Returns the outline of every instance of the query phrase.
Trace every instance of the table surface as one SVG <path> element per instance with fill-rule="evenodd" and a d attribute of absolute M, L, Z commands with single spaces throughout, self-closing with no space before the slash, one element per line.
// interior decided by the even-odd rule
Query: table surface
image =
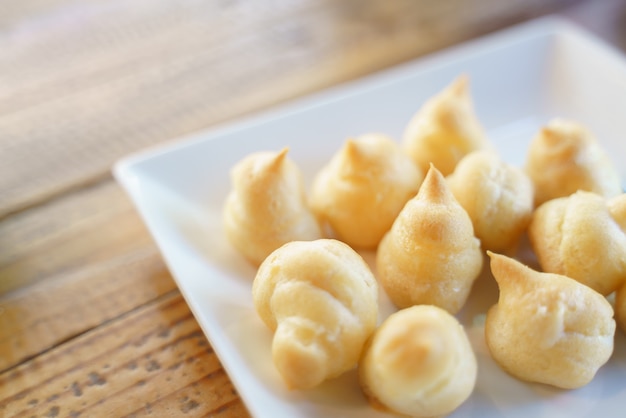
<path fill-rule="evenodd" d="M 622 0 L 580 1 L 556 0 L 448 0 L 440 1 L 308 0 L 273 2 L 262 1 L 140 0 L 32 0 L 2 2 L 0 9 L 0 307 L 0 416 L 46 417 L 67 416 L 248 416 L 248 412 L 176 287 L 156 247 L 126 195 L 111 177 L 111 164 L 128 153 L 197 131 L 335 84 L 341 83 L 537 16 L 555 12 L 584 25 L 620 49 L 626 50 L 626 5 Z"/>

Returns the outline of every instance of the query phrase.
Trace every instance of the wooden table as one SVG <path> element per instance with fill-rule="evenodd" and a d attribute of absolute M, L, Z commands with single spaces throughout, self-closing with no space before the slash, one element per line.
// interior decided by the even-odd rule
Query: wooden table
<path fill-rule="evenodd" d="M 622 49 L 626 47 L 626 6 L 622 1 L 510 0 L 381 1 L 343 0 L 257 1 L 147 0 L 7 0 L 0 5 L 0 417 L 113 416 L 248 416 L 246 409 L 176 287 L 144 225 L 109 171 L 113 161 L 126 154 L 395 64 L 533 17 L 556 11 L 584 24 Z"/>

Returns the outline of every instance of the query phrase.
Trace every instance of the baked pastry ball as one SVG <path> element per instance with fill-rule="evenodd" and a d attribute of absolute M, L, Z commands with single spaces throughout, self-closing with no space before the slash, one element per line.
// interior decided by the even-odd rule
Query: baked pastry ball
<path fill-rule="evenodd" d="M 304 187 L 300 170 L 292 160 L 287 157 L 287 148 L 279 152 L 257 152 L 246 157 L 235 165 L 231 171 L 231 176 L 233 187 L 226 200 L 223 215 L 226 234 L 233 246 L 254 265 L 258 265 L 273 251 L 288 242 L 296 240 L 314 240 L 322 237 L 322 232 L 317 220 L 307 205 Z"/>
<path fill-rule="evenodd" d="M 475 151 L 465 156 L 457 165 L 454 172 L 447 179 L 451 190 L 457 200 L 467 212 L 473 223 L 475 234 L 479 238 L 484 249 L 501 252 L 513 248 L 529 224 L 534 207 L 532 182 L 522 170 L 506 163 L 495 153 L 487 151 Z"/>
<path fill-rule="evenodd" d="M 314 180 L 310 197 L 310 206 L 321 220 L 328 223 L 336 234 L 337 238 L 356 248 L 375 248 L 389 228 L 406 202 L 415 195 L 423 179 L 423 174 L 393 140 L 381 134 L 370 134 L 347 140 L 345 144 L 326 166 L 322 168 Z"/>
<path fill-rule="evenodd" d="M 491 147 L 475 114 L 469 90 L 469 81 L 467 76 L 460 76 L 454 82 L 441 92 L 427 101 L 418 111 L 410 121 L 404 133 L 403 144 L 406 151 L 420 168 L 425 172 L 429 169 L 429 164 L 433 163 L 441 172 L 445 176 L 451 173 L 460 159 L 471 151 Z"/>
<path fill-rule="evenodd" d="M 429 417 L 449 414 L 469 398 L 475 386 L 477 374 L 477 361 L 465 331 L 456 318 L 443 309 L 430 305 L 420 305 L 401 310 L 388 317 L 375 332 L 368 342 L 359 365 L 359 375 L 361 386 L 374 407 L 416 417 Z"/>
<path fill-rule="evenodd" d="M 376 262 L 379 281 L 394 304 L 400 309 L 419 304 L 429 304 L 438 306 L 453 314 L 459 311 L 466 301 L 474 281 L 482 270 L 483 258 L 479 240 L 475 237 L 471 220 L 465 211 L 453 196 L 442 174 L 432 165 L 417 195 L 407 203 L 398 216 L 389 232 L 385 235 L 378 248 Z"/>
<path fill-rule="evenodd" d="M 616 196 L 622 192 L 619 175 L 603 148 L 597 142 L 592 133 L 583 126 L 575 122 L 559 119 L 555 119 L 542 129 L 533 139 L 529 145 L 525 169 L 535 186 L 535 206 L 552 199 L 567 196 L 579 190 L 591 191 L 606 197 Z"/>
<path fill-rule="evenodd" d="M 530 242 L 543 271 L 565 275 L 586 285 L 606 296 L 616 290 L 626 279 L 626 235 L 611 215 L 606 200 L 597 194 L 584 191 L 579 191 L 569 196 L 550 200 L 535 210 L 528 231 Z"/>
<path fill-rule="evenodd" d="M 294 241 L 284 245 L 272 253 L 261 265 L 253 282 L 252 293 L 254 305 L 261 319 L 274 333 L 272 344 L 273 362 L 289 388 L 304 389 L 314 387 L 329 378 L 335 377 L 352 368 L 357 364 L 365 342 L 375 329 L 378 315 L 378 285 L 367 264 L 350 246 L 331 238 L 305 242 Z"/>
<path fill-rule="evenodd" d="M 591 381 L 600 367 L 608 361 L 613 352 L 616 323 L 613 318 L 613 309 L 605 297 L 590 288 L 562 275 L 537 272 L 508 257 L 489 252 L 491 259 L 491 269 L 500 289 L 499 302 L 488 310 L 485 325 L 485 340 L 493 358 L 505 371 L 522 380 L 543 383 L 566 389 L 572 389 L 582 387 Z"/>

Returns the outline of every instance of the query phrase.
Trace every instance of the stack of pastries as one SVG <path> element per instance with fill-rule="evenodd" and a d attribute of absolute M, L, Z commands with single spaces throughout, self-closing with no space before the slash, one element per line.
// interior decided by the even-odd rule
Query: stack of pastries
<path fill-rule="evenodd" d="M 491 356 L 502 369 L 524 381 L 539 382 L 567 389 L 587 385 L 612 355 L 616 324 L 626 331 L 626 200 L 617 171 L 590 131 L 574 121 L 551 120 L 531 141 L 523 168 L 503 162 L 491 146 L 473 110 L 467 77 L 463 76 L 425 103 L 408 124 L 401 144 L 382 134 L 366 134 L 347 140 L 312 179 L 311 191 L 307 195 L 299 168 L 287 155 L 287 150 L 250 154 L 232 169 L 233 188 L 224 205 L 225 234 L 237 250 L 259 269 L 252 285 L 253 303 L 260 318 L 273 333 L 272 358 L 287 387 L 307 390 L 358 366 L 361 389 L 375 408 L 420 417 L 449 414 L 470 397 L 476 383 L 477 362 L 467 334 L 454 315 L 463 308 L 482 269 L 486 253 L 491 257 L 490 270 L 500 290 L 498 302 L 486 312 L 484 335 Z M 522 242 L 528 242 L 541 268 L 535 271 L 514 259 Z M 387 319 L 378 317 L 379 287 L 399 309 Z M 374 272 L 355 250 L 376 250 Z M 605 296 L 615 293 L 615 303 L 611 305 Z"/>

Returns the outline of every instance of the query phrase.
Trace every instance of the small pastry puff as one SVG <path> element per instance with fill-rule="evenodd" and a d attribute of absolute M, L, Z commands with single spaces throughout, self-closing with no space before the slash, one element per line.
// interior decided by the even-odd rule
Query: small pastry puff
<path fill-rule="evenodd" d="M 365 343 L 376 327 L 378 315 L 378 287 L 375 277 L 363 259 L 348 245 L 334 239 L 322 239 L 308 242 L 296 241 L 286 244 L 275 251 L 262 263 L 253 282 L 252 293 L 254 305 L 261 319 L 274 333 L 272 344 L 272 356 L 274 364 L 289 388 L 300 389 L 312 388 L 327 379 L 335 377 L 354 367 L 358 361 Z"/>
<path fill-rule="evenodd" d="M 441 92 L 427 101 L 417 112 L 410 121 L 404 132 L 403 145 L 406 152 L 425 173 L 432 162 L 444 176 L 450 175 L 454 169 L 457 163 L 467 154 L 472 151 L 491 148 L 482 128 L 475 114 L 469 91 L 469 82 L 467 76 L 460 76 L 454 82 Z"/>
<path fill-rule="evenodd" d="M 599 145 L 592 133 L 583 126 L 575 122 L 561 119 L 554 119 L 534 137 L 529 146 L 526 161 L 525 170 L 535 185 L 535 207 L 554 198 L 567 196 L 579 190 L 591 191 L 608 198 L 622 193 L 619 175 L 603 148 Z"/>
<path fill-rule="evenodd" d="M 483 249 L 502 252 L 514 248 L 529 224 L 534 207 L 532 182 L 522 170 L 506 163 L 495 153 L 487 151 L 476 151 L 467 155 L 460 161 L 455 170 L 447 179 L 450 188 L 455 197 L 471 218 L 476 236 L 480 239 Z"/>
<path fill-rule="evenodd" d="M 401 310 L 388 317 L 375 332 L 366 345 L 359 367 L 359 379 L 364 392 L 374 407 L 416 417 L 429 417 L 449 414 L 469 398 L 475 386 L 477 375 L 477 361 L 465 331 L 456 318 L 443 309 L 430 305 L 420 305 Z"/>
<path fill-rule="evenodd" d="M 392 301 L 399 309 L 418 304 L 431 304 L 442 308 L 453 314 L 457 313 L 466 301 L 474 281 L 482 270 L 483 258 L 479 240 L 475 237 L 471 219 L 452 194 L 442 174 L 432 165 L 417 195 L 407 203 L 398 216 L 389 232 L 385 235 L 378 248 L 376 262 L 379 281 Z"/>
<path fill-rule="evenodd" d="M 493 358 L 505 371 L 522 380 L 543 383 L 566 389 L 580 388 L 590 382 L 600 367 L 608 361 L 613 351 L 616 324 L 613 318 L 613 309 L 605 297 L 590 288 L 562 275 L 534 271 L 511 258 L 489 252 L 491 259 L 491 269 L 500 289 L 499 301 L 487 313 L 485 325 L 485 339 Z"/>
<path fill-rule="evenodd" d="M 233 188 L 227 197 L 223 212 L 226 235 L 234 247 L 253 264 L 257 266 L 273 251 L 288 242 L 296 240 L 314 240 L 322 237 L 321 229 L 315 217 L 307 206 L 304 186 L 300 170 L 292 160 L 287 157 L 287 148 L 279 152 L 258 152 L 249 155 L 235 165 L 231 171 Z"/>
<path fill-rule="evenodd" d="M 543 271 L 565 275 L 586 285 L 606 296 L 613 292 L 626 281 L 626 236 L 612 215 L 607 202 L 603 197 L 591 192 L 579 191 L 569 196 L 558 198 L 546 202 L 536 209 L 528 229 L 529 240 Z M 612 210 L 617 213 L 619 209 L 616 205 Z"/>
<path fill-rule="evenodd" d="M 388 230 L 406 202 L 415 195 L 423 179 L 423 174 L 393 140 L 381 134 L 367 134 L 354 139 L 348 139 L 345 144 L 327 165 L 323 167 L 314 180 L 310 197 L 310 207 L 322 221 L 327 222 L 335 233 L 337 238 L 355 248 L 374 249 Z"/>

